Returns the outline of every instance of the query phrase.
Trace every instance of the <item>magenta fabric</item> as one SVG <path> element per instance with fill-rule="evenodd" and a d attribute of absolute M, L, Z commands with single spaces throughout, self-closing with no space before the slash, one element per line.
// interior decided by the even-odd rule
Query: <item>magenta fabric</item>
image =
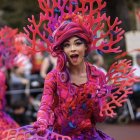
<path fill-rule="evenodd" d="M 97 87 L 100 87 L 105 84 L 105 76 L 102 72 L 98 70 L 93 66 L 86 62 L 88 80 L 85 84 L 77 85 L 74 84 L 70 82 L 68 71 L 61 72 L 56 69 L 50 72 L 47 76 L 45 80 L 44 91 L 42 98 L 41 104 L 40 108 L 38 112 L 37 119 L 39 121 L 43 121 L 44 119 L 44 125 L 51 126 L 53 127 L 54 132 L 56 132 L 63 135 L 70 136 L 73 140 L 77 139 L 82 140 L 85 138 L 83 137 L 88 137 L 93 140 L 97 140 L 96 135 L 98 138 L 98 140 L 105 140 L 103 137 L 110 137 L 105 134 L 101 135 L 98 130 L 97 132 L 96 129 L 96 122 L 103 122 L 106 116 L 101 116 L 99 115 L 100 109 L 100 98 L 97 98 L 96 95 L 97 91 Z M 107 138 L 106 140 L 111 140 L 111 138 Z"/>
<path fill-rule="evenodd" d="M 20 127 L 19 126 L 9 115 L 5 113 L 5 91 L 6 93 L 5 79 L 6 79 L 5 76 L 4 72 L 0 71 L 0 80 L 1 78 L 0 83 L 0 139 L 2 139 L 1 136 L 3 131 L 10 129 L 16 128 Z"/>
<path fill-rule="evenodd" d="M 52 49 L 53 53 L 54 53 L 58 54 L 60 49 L 60 51 L 63 51 L 63 48 L 62 43 L 68 39 L 73 36 L 77 36 L 85 40 L 88 46 L 89 49 L 91 44 L 91 43 L 93 39 L 92 34 L 92 32 L 88 29 L 87 29 L 81 24 L 76 23 L 74 22 L 64 21 L 56 30 L 56 32 L 55 30 L 53 34 L 54 36 L 54 43 L 52 47 Z"/>

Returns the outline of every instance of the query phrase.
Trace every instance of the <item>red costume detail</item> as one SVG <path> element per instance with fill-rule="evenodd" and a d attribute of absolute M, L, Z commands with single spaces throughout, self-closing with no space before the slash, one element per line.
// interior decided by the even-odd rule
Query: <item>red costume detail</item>
<path fill-rule="evenodd" d="M 5 94 L 6 90 L 5 79 L 6 81 L 5 76 L 5 75 L 1 70 L 0 73 L 0 80 L 1 78 L 0 85 L 0 139 L 4 138 L 2 136 L 2 134 L 5 130 L 17 128 L 20 126 L 13 120 L 12 119 L 8 114 L 6 114 L 4 109 L 5 107 Z"/>
<path fill-rule="evenodd" d="M 1 78 L 0 83 L 0 139 L 2 139 L 2 133 L 6 130 L 14 128 L 18 128 L 19 126 L 9 115 L 5 113 L 5 102 L 6 84 L 6 80 L 5 73 L 3 71 L 7 69 L 5 68 L 9 68 L 13 67 L 13 66 L 15 62 L 14 60 L 18 52 L 15 48 L 14 45 L 14 38 L 17 32 L 17 29 L 13 29 L 9 27 L 6 26 L 0 30 L 0 80 Z"/>

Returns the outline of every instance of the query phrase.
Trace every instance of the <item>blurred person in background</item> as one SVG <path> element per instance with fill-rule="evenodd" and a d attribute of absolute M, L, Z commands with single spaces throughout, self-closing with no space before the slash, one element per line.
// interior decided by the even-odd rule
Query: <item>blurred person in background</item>
<path fill-rule="evenodd" d="M 9 115 L 5 113 L 5 108 L 6 102 L 5 98 L 6 90 L 6 72 L 5 74 L 6 69 L 4 68 L 0 68 L 0 80 L 1 78 L 0 83 L 0 137 L 1 139 L 1 135 L 3 131 L 11 128 L 16 128 L 20 126 L 13 120 L 12 119 Z"/>
<path fill-rule="evenodd" d="M 56 67 L 56 60 L 57 62 L 56 58 L 48 54 L 46 57 L 45 56 L 41 65 L 40 72 L 41 77 L 42 77 L 44 80 L 47 74 L 48 73 L 53 69 Z"/>
<path fill-rule="evenodd" d="M 11 90 L 10 99 L 10 104 L 13 110 L 13 115 L 16 121 L 17 120 L 21 125 L 27 123 L 26 117 L 25 116 L 25 112 L 28 106 L 29 95 L 26 94 L 26 89 L 28 88 L 29 90 L 30 86 L 30 79 L 32 67 L 32 65 L 30 61 L 29 57 L 21 53 L 20 53 L 16 56 L 15 61 L 15 65 L 11 70 L 10 74 L 10 78 L 9 89 Z"/>
<path fill-rule="evenodd" d="M 22 72 L 25 78 L 26 77 L 28 79 L 30 77 L 32 70 L 33 67 L 30 59 L 27 55 L 20 53 L 16 56 L 15 61 L 15 62 L 18 66 L 19 64 L 22 70 Z"/>
<path fill-rule="evenodd" d="M 24 67 L 16 66 L 14 66 L 10 74 L 10 82 L 9 87 L 11 91 L 10 96 L 10 106 L 12 107 L 13 111 L 13 116 L 17 122 L 21 124 L 21 125 L 25 123 L 26 123 L 25 117 L 24 114 L 28 104 L 28 100 L 26 95 L 25 92 L 26 86 L 30 85 L 29 84 L 29 80 L 25 77 L 24 72 Z"/>
<path fill-rule="evenodd" d="M 134 93 L 132 96 L 132 97 L 134 100 L 134 102 L 136 106 L 136 119 L 140 119 L 140 54 L 137 54 L 136 57 L 136 64 L 133 65 L 133 68 L 137 70 L 134 71 L 134 75 L 137 76 L 139 81 L 133 85 L 133 89 Z"/>
<path fill-rule="evenodd" d="M 24 86 L 26 86 L 29 82 L 29 80 L 25 77 L 24 72 L 24 67 L 22 67 L 14 66 L 14 67 L 11 72 L 10 75 L 10 80 L 11 86 L 14 85 L 20 85 L 21 83 L 21 87 Z M 17 87 L 16 87 L 14 88 L 21 89 Z"/>
<path fill-rule="evenodd" d="M 107 72 L 104 68 L 103 66 L 104 64 L 104 59 L 102 55 L 95 53 L 97 54 L 94 54 L 91 56 L 93 61 L 93 65 L 97 68 L 101 70 L 104 74 L 107 74 Z"/>
<path fill-rule="evenodd" d="M 40 52 L 37 53 L 31 57 L 32 69 L 32 74 L 40 74 L 40 68 L 43 61 L 43 54 Z"/>
<path fill-rule="evenodd" d="M 16 57 L 14 61 L 15 61 L 15 64 L 11 70 L 10 75 L 10 88 L 16 90 L 21 89 L 25 89 L 26 86 L 29 85 L 29 81 L 30 83 L 29 78 L 31 74 L 32 66 L 32 65 L 29 58 L 27 56 L 20 53 L 16 56 Z"/>
<path fill-rule="evenodd" d="M 132 65 L 134 66 L 132 67 L 136 69 L 134 73 L 134 75 L 138 77 L 140 81 L 140 54 L 137 54 L 136 57 L 136 64 Z M 135 90 L 137 90 L 137 89 L 138 87 L 139 88 L 138 90 L 139 90 L 140 90 L 140 88 L 138 86 L 136 89 L 134 87 L 134 91 Z"/>

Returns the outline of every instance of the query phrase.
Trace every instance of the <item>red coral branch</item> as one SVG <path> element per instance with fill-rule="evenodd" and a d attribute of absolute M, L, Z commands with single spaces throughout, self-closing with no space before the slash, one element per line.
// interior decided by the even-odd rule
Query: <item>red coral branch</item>
<path fill-rule="evenodd" d="M 112 92 L 105 97 L 104 98 L 104 102 L 100 112 L 101 115 L 103 115 L 103 113 L 106 113 L 106 115 L 112 117 L 116 114 L 114 110 L 118 105 L 118 107 L 122 106 L 123 103 L 126 102 L 127 98 L 129 94 L 132 94 L 132 89 L 129 87 L 133 85 L 133 83 L 137 81 L 137 78 L 133 76 L 134 69 L 132 69 L 131 62 L 132 61 L 128 60 L 124 59 L 125 60 L 120 60 L 119 62 L 115 62 L 110 68 L 107 75 L 107 82 L 110 86 L 111 84 L 113 88 Z"/>
<path fill-rule="evenodd" d="M 123 29 L 118 27 L 119 24 L 120 26 L 121 22 L 117 17 L 112 25 L 111 25 L 110 21 L 110 17 L 107 17 L 105 13 L 103 16 L 103 20 L 101 21 L 104 22 L 99 24 L 103 24 L 104 23 L 105 25 L 104 26 L 102 25 L 102 27 L 98 26 L 98 28 L 96 30 L 102 31 L 101 35 L 99 36 L 101 37 L 95 38 L 95 39 L 92 45 L 94 49 L 98 49 L 105 53 L 115 52 L 119 53 L 117 52 L 121 52 L 119 45 L 118 47 L 114 47 L 114 45 L 118 43 L 123 37 L 124 31 Z M 101 40 L 103 41 L 99 44 L 101 45 L 95 46 L 95 45 L 99 40 Z M 104 30 L 104 29 L 107 25 L 108 30 L 107 28 L 107 31 Z"/>
<path fill-rule="evenodd" d="M 122 38 L 124 31 L 120 28 L 117 26 L 121 24 L 117 17 L 112 25 L 111 25 L 110 21 L 110 17 L 108 17 L 103 13 L 107 2 L 103 2 L 103 0 L 90 0 L 84 1 L 86 0 L 81 0 L 80 3 L 81 7 L 78 7 L 78 0 L 69 1 L 69 0 L 62 1 L 58 0 L 54 0 L 51 4 L 50 0 L 38 0 L 40 8 L 44 12 L 40 13 L 40 18 L 38 24 L 35 20 L 34 16 L 33 15 L 31 19 L 28 19 L 31 24 L 24 28 L 26 34 L 29 41 L 32 45 L 33 46 L 29 48 L 29 51 L 34 52 L 43 51 L 45 50 L 51 52 L 51 48 L 53 41 L 53 37 L 52 35 L 54 30 L 65 20 L 70 18 L 73 20 L 72 21 L 80 23 L 81 22 L 87 29 L 92 31 L 93 35 L 93 40 L 91 50 L 99 49 L 100 50 L 105 53 L 115 52 L 119 52 L 121 51 L 119 45 L 118 47 L 114 47 L 115 44 L 119 42 Z M 42 40 L 47 43 L 48 47 L 42 47 L 44 48 L 37 47 L 36 39 L 39 38 Z M 83 18 L 82 22 L 78 17 L 80 14 Z M 97 31 L 98 32 L 100 31 L 102 32 L 100 36 L 97 35 Z M 97 43 L 100 42 L 100 44 Z"/>
<path fill-rule="evenodd" d="M 32 47 L 27 48 L 30 50 L 28 51 L 34 52 L 38 52 L 43 51 L 48 49 L 48 47 L 47 49 L 45 45 L 43 49 L 42 46 L 40 49 L 38 46 L 39 44 L 37 42 L 37 38 L 38 36 L 43 40 L 49 45 L 51 43 L 47 41 L 49 40 L 46 38 L 44 33 L 41 33 L 40 28 L 43 21 L 44 23 L 45 19 L 45 18 L 43 14 L 41 12 L 40 14 L 40 20 L 38 24 L 36 22 L 34 16 L 32 16 L 32 19 L 28 19 L 31 24 L 32 25 L 28 25 L 26 29 L 25 27 L 24 29 L 26 33 L 26 36 L 28 40 L 32 45 Z M 49 29 L 48 31 L 49 35 L 51 33 Z M 32 37 L 31 35 L 32 32 Z"/>

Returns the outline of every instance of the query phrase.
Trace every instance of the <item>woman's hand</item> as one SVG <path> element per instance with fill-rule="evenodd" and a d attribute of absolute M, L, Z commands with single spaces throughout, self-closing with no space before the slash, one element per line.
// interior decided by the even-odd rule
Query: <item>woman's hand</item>
<path fill-rule="evenodd" d="M 38 120 L 40 121 L 36 121 L 33 125 L 34 128 L 37 134 L 41 136 L 45 135 L 46 131 L 46 130 L 48 127 L 47 122 L 46 124 L 46 120 Z"/>

